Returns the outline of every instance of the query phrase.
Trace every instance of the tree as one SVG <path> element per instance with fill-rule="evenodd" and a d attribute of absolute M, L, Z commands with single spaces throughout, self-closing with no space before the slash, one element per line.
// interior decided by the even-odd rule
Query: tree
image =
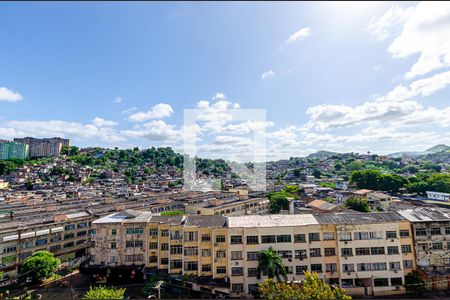
<path fill-rule="evenodd" d="M 87 300 L 92 299 L 92 300 L 97 299 L 117 299 L 119 300 L 124 299 L 124 295 L 126 290 L 125 288 L 117 288 L 113 287 L 109 288 L 100 286 L 98 287 L 90 287 L 89 291 L 84 294 L 83 299 Z"/>
<path fill-rule="evenodd" d="M 289 203 L 288 196 L 286 193 L 282 192 L 278 192 L 268 195 L 269 201 L 269 203 L 270 213 L 275 214 L 280 213 L 281 210 L 288 210 L 289 208 Z"/>
<path fill-rule="evenodd" d="M 370 207 L 367 200 L 363 198 L 351 197 L 345 201 L 345 207 L 361 212 L 370 212 Z"/>
<path fill-rule="evenodd" d="M 425 291 L 426 290 L 425 285 L 425 283 L 418 272 L 415 270 L 406 275 L 405 278 L 405 286 L 406 290 L 413 293 L 417 296 L 421 296 Z"/>
<path fill-rule="evenodd" d="M 350 183 L 355 184 L 356 184 L 359 189 L 363 188 L 367 189 L 378 190 L 379 186 L 379 184 L 378 180 L 381 174 L 379 170 L 361 170 L 359 171 L 353 171 L 350 176 Z"/>
<path fill-rule="evenodd" d="M 339 287 L 332 287 L 321 279 L 316 272 L 311 273 L 309 272 L 305 272 L 305 277 L 300 284 L 281 282 L 276 282 L 272 279 L 268 279 L 259 285 L 259 292 L 262 299 L 274 300 L 283 299 L 306 300 L 312 299 L 317 300 L 327 299 L 348 300 L 352 299 L 351 297 L 345 294 L 345 290 Z"/>
<path fill-rule="evenodd" d="M 258 270 L 258 278 L 261 278 L 261 274 L 267 274 L 268 278 L 275 278 L 279 281 L 283 280 L 287 280 L 287 274 L 285 266 L 283 265 L 282 258 L 274 251 L 272 247 L 268 247 L 270 248 L 266 250 L 261 250 L 259 253 L 259 262 L 257 272 Z"/>
<path fill-rule="evenodd" d="M 47 251 L 37 251 L 32 255 L 25 260 L 22 266 L 21 270 L 21 274 L 27 274 L 27 277 L 32 277 L 36 281 L 48 278 L 57 270 L 60 264 L 60 259 L 55 258 L 53 254 Z"/>

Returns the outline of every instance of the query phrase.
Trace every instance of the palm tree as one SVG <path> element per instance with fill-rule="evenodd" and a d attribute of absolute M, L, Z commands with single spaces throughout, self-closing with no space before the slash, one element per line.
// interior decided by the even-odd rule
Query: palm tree
<path fill-rule="evenodd" d="M 259 253 L 258 278 L 261 278 L 261 273 L 267 274 L 268 278 L 276 278 L 278 281 L 287 280 L 287 274 L 285 266 L 283 265 L 282 258 L 274 251 L 272 247 L 268 247 L 270 248 L 266 250 L 261 250 Z"/>

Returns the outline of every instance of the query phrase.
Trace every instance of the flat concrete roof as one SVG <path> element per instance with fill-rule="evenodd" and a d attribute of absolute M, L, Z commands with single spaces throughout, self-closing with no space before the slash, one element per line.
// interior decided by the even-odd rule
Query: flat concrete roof
<path fill-rule="evenodd" d="M 319 224 L 312 214 L 298 214 L 294 215 L 265 215 L 261 216 L 257 215 L 250 215 L 244 216 L 228 217 L 228 227 L 245 227 L 249 228 L 258 227 L 271 227 L 309 225 L 315 225 Z"/>

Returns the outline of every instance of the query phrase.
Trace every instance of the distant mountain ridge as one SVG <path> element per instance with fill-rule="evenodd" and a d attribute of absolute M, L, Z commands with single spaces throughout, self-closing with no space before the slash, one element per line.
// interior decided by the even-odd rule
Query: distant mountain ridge
<path fill-rule="evenodd" d="M 388 156 L 393 158 L 405 156 L 415 157 L 423 155 L 432 154 L 441 152 L 446 151 L 450 151 L 450 146 L 448 146 L 444 144 L 438 144 L 424 151 L 403 152 L 398 152 L 390 154 Z"/>

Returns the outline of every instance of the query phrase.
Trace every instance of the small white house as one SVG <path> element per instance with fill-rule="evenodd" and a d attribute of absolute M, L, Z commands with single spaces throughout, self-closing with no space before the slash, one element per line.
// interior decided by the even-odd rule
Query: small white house
<path fill-rule="evenodd" d="M 448 193 L 437 192 L 431 191 L 427 191 L 427 198 L 429 199 L 443 201 L 450 201 L 450 194 Z"/>

